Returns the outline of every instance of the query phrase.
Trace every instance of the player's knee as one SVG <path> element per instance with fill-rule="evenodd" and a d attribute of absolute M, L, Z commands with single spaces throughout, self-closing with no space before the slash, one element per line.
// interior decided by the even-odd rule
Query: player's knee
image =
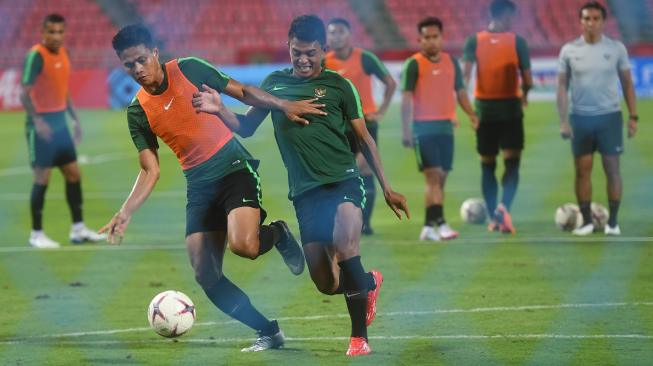
<path fill-rule="evenodd" d="M 213 269 L 214 270 L 199 269 L 195 269 L 195 279 L 198 284 L 203 288 L 211 288 L 216 285 L 219 281 L 222 275 L 220 271 Z"/>
<path fill-rule="evenodd" d="M 316 281 L 315 284 L 319 292 L 326 295 L 333 295 L 336 293 L 338 285 L 330 281 Z"/>
<path fill-rule="evenodd" d="M 257 258 L 259 254 L 259 241 L 257 237 L 234 237 L 229 243 L 230 248 L 233 253 L 241 257 L 251 259 L 253 260 Z"/>

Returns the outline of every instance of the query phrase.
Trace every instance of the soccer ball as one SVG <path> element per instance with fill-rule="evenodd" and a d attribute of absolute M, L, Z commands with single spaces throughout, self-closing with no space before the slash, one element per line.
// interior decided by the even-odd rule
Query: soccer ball
<path fill-rule="evenodd" d="M 556 209 L 555 215 L 554 219 L 557 226 L 564 231 L 571 231 L 581 226 L 583 221 L 581 213 L 578 206 L 574 204 L 570 203 L 566 203 Z"/>
<path fill-rule="evenodd" d="M 193 302 L 184 293 L 177 291 L 170 290 L 157 294 L 152 300 L 148 309 L 148 320 L 150 325 L 155 332 L 164 337 L 173 338 L 181 335 L 187 332 L 193 326 L 196 316 L 196 311 Z"/>
<path fill-rule="evenodd" d="M 466 222 L 476 224 L 481 224 L 485 223 L 487 216 L 486 210 L 486 206 L 483 199 L 477 198 L 472 198 L 465 200 L 461 206 L 460 211 L 461 218 Z"/>
<path fill-rule="evenodd" d="M 591 203 L 591 211 L 592 221 L 594 225 L 595 230 L 599 231 L 603 230 L 607 222 L 609 217 L 609 213 L 607 209 L 603 206 L 597 203 Z"/>

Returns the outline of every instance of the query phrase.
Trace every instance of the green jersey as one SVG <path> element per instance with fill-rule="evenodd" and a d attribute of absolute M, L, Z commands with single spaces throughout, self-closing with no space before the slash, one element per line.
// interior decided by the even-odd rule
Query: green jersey
<path fill-rule="evenodd" d="M 310 121 L 309 125 L 303 126 L 289 120 L 282 111 L 272 110 L 272 118 L 276 140 L 288 173 L 290 200 L 311 189 L 326 184 L 343 181 L 358 176 L 359 172 L 345 135 L 346 126 L 354 119 L 364 118 L 359 96 L 352 83 L 335 72 L 324 68 L 318 76 L 308 79 L 294 77 L 292 69 L 285 69 L 271 73 L 261 84 L 260 88 L 277 97 L 288 100 L 303 100 L 319 98 L 318 102 L 326 105 L 324 111 L 329 114 L 325 116 L 312 115 L 304 117 Z"/>
<path fill-rule="evenodd" d="M 198 165 L 184 171 L 184 174 L 189 181 L 201 181 L 218 179 L 235 171 L 246 168 L 247 161 L 253 159 L 248 151 L 234 138 L 207 160 Z M 203 84 L 222 92 L 229 82 L 230 78 L 206 61 L 195 57 L 177 59 L 179 68 L 183 75 L 199 90 Z M 145 149 L 158 149 L 158 144 L 156 136 L 152 130 L 146 114 L 136 97 L 127 109 L 128 125 L 132 139 L 139 152 Z M 160 87 L 154 94 L 161 94 L 168 89 L 168 76 L 165 65 L 163 63 L 164 79 Z"/>

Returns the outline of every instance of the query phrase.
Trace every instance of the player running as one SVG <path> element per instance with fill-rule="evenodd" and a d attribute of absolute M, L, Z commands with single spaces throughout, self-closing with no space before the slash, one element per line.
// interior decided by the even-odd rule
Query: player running
<path fill-rule="evenodd" d="M 419 169 L 424 174 L 426 186 L 425 195 L 425 224 L 419 236 L 420 240 L 429 240 L 433 241 L 448 240 L 458 237 L 458 233 L 447 224 L 443 214 L 444 188 L 447 177 L 452 168 L 454 145 L 453 128 L 458 126 L 456 118 L 456 100 L 470 118 L 473 128 L 478 129 L 478 118 L 472 108 L 463 81 L 462 73 L 458 61 L 442 50 L 443 24 L 439 18 L 427 17 L 417 24 L 421 50 L 405 61 L 402 73 L 402 116 L 403 144 L 407 147 L 414 147 Z"/>
<path fill-rule="evenodd" d="M 386 68 L 376 55 L 366 50 L 352 46 L 350 22 L 342 18 L 335 18 L 329 21 L 327 28 L 327 42 L 330 50 L 325 57 L 325 64 L 326 68 L 336 71 L 342 76 L 350 80 L 356 88 L 361 99 L 362 107 L 368 131 L 378 146 L 378 123 L 384 116 L 389 106 L 396 88 L 396 83 Z M 363 225 L 362 234 L 367 235 L 372 235 L 371 217 L 375 201 L 376 191 L 373 173 L 360 151 L 359 145 L 352 130 L 348 129 L 346 133 L 350 146 L 355 154 L 360 173 L 364 184 L 366 199 L 366 204 L 363 210 Z M 372 76 L 374 76 L 384 84 L 384 92 L 382 104 L 377 108 L 372 91 Z"/>
<path fill-rule="evenodd" d="M 159 64 L 159 52 L 154 44 L 149 30 L 139 25 L 130 25 L 120 30 L 113 39 L 113 46 L 124 68 L 141 86 L 127 112 L 128 125 L 134 144 L 138 150 L 141 169 L 131 192 L 119 211 L 101 231 L 109 233 L 109 242 L 120 243 L 133 214 L 145 201 L 154 188 L 159 177 L 158 145 L 157 137 L 164 141 L 176 154 L 187 182 L 186 231 L 186 244 L 196 279 L 210 300 L 223 312 L 258 332 L 258 337 L 252 346 L 241 351 L 248 352 L 281 347 L 285 339 L 276 321 L 270 321 L 252 305 L 247 295 L 222 273 L 222 264 L 227 241 L 232 252 L 246 258 L 255 259 L 275 246 L 294 275 L 299 275 L 304 270 L 304 256 L 284 221 L 273 222 L 269 225 L 261 225 L 267 214 L 261 207 L 261 189 L 255 161 L 218 117 L 204 113 L 197 113 L 192 106 L 192 95 L 203 85 L 207 85 L 249 104 L 278 110 L 289 120 L 305 121 L 298 114 L 309 113 L 323 114 L 312 101 L 290 102 L 278 99 L 256 88 L 245 86 L 223 74 L 206 61 L 193 57 L 176 59 L 163 64 Z"/>
<path fill-rule="evenodd" d="M 583 225 L 572 231 L 574 235 L 589 235 L 595 230 L 591 216 L 591 176 L 594 152 L 598 150 L 601 155 L 603 166 L 607 180 L 607 191 L 609 203 L 609 219 L 604 231 L 606 235 L 620 235 L 621 231 L 617 221 L 617 216 L 622 193 L 622 180 L 620 172 L 620 155 L 623 151 L 623 126 L 619 95 L 617 89 L 620 82 L 629 113 L 628 124 L 628 136 L 633 137 L 637 130 L 637 120 L 636 97 L 630 72 L 630 65 L 626 48 L 621 42 L 606 37 L 602 32 L 607 11 L 600 3 L 593 1 L 582 6 L 579 15 L 583 33 L 581 37 L 564 45 L 559 56 L 557 105 L 561 123 L 560 128 L 561 135 L 565 139 L 571 138 L 575 167 L 575 187 L 577 199 L 583 218 Z M 571 89 L 572 108 L 569 116 L 568 97 L 568 90 Z"/>
<path fill-rule="evenodd" d="M 477 131 L 477 150 L 481 158 L 482 178 L 482 191 L 491 221 L 488 227 L 489 231 L 500 231 L 506 233 L 515 233 L 510 211 L 518 186 L 521 154 L 524 147 L 523 107 L 527 105 L 527 96 L 532 84 L 528 46 L 523 38 L 510 31 L 516 10 L 515 4 L 509 0 L 494 0 L 490 6 L 491 21 L 487 29 L 467 38 L 464 47 L 464 66 L 463 71 L 465 83 L 469 84 L 473 65 L 476 63 L 476 84 L 474 93 L 476 100 L 476 109 L 480 117 L 480 122 Z M 502 187 L 502 196 L 501 201 L 497 206 L 498 186 L 495 174 L 496 166 L 496 156 L 501 148 L 504 161 L 504 173 L 501 181 Z"/>
<path fill-rule="evenodd" d="M 104 240 L 105 236 L 88 229 L 83 222 L 81 176 L 78 164 L 75 145 L 81 143 L 82 133 L 80 122 L 70 97 L 69 82 L 71 67 L 67 51 L 63 46 L 65 31 L 65 20 L 60 14 L 49 14 L 43 20 L 41 32 L 41 43 L 34 45 L 27 54 L 23 68 L 21 101 L 27 114 L 26 133 L 29 149 L 30 162 L 33 170 L 33 183 L 30 200 L 32 227 L 28 243 L 35 248 L 57 248 L 61 245 L 47 236 L 43 231 L 42 218 L 46 192 L 52 167 L 58 167 L 64 175 L 66 198 L 72 217 L 72 224 L 68 239 L 74 244 Z M 67 124 L 66 113 L 70 114 L 73 124 L 74 137 L 71 137 Z"/>
<path fill-rule="evenodd" d="M 345 131 L 349 123 L 361 145 L 362 151 L 376 174 L 388 204 L 398 217 L 402 217 L 402 211 L 409 216 L 405 198 L 392 190 L 385 176 L 375 144 L 366 127 L 359 96 L 352 83 L 335 72 L 322 67 L 325 53 L 326 34 L 323 22 L 315 15 L 302 15 L 293 20 L 288 33 L 289 47 L 292 68 L 273 72 L 263 81 L 261 88 L 279 97 L 298 100 L 316 97 L 324 104 L 327 115 L 310 116 L 308 125 L 300 125 L 288 119 L 286 115 L 277 111 L 271 111 L 276 141 L 288 172 L 289 186 L 289 198 L 294 204 L 304 250 L 311 277 L 318 290 L 327 295 L 344 294 L 352 325 L 350 343 L 346 354 L 350 356 L 365 355 L 371 353 L 366 332 L 376 313 L 376 303 L 383 278 L 379 271 L 365 272 L 361 260 L 359 246 L 362 224 L 362 209 L 367 203 L 355 159 L 348 145 Z M 269 108 L 251 107 L 245 115 L 236 116 L 221 105 L 219 93 L 207 87 L 205 92 L 198 93 L 193 103 L 201 111 L 218 114 L 233 130 L 244 136 L 251 136 L 270 112 Z"/>

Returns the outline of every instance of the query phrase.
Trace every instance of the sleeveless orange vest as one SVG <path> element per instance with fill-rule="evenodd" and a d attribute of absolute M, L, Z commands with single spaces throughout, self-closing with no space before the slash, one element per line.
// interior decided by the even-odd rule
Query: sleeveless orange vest
<path fill-rule="evenodd" d="M 494 33 L 486 31 L 477 33 L 477 47 L 476 51 L 477 67 L 477 77 L 475 90 L 474 94 L 476 98 L 485 99 L 498 99 L 517 98 L 521 96 L 521 92 L 519 86 L 519 62 L 516 47 L 516 35 L 513 33 Z"/>
<path fill-rule="evenodd" d="M 65 110 L 67 106 L 67 100 L 69 91 L 68 86 L 70 74 L 70 62 L 65 48 L 61 47 L 58 54 L 54 54 L 41 44 L 33 45 L 31 50 L 39 53 L 43 60 L 43 66 L 41 72 L 36 78 L 30 93 L 31 100 L 37 113 L 59 112 Z"/>
<path fill-rule="evenodd" d="M 455 77 L 455 69 L 452 58 L 446 52 L 440 52 L 440 61 L 436 63 L 431 61 L 421 53 L 417 53 L 412 56 L 417 62 L 418 66 L 418 75 L 416 85 L 413 94 L 413 120 L 418 121 L 447 120 L 452 120 L 456 118 Z"/>
<path fill-rule="evenodd" d="M 166 71 L 168 79 L 168 87 L 166 91 L 158 96 L 147 93 L 142 87 L 137 94 L 137 98 L 147 117 L 152 131 L 166 143 L 176 155 L 183 169 L 187 170 L 206 161 L 225 145 L 233 137 L 232 133 L 222 120 L 215 115 L 204 113 L 197 114 L 192 105 L 192 95 L 199 90 L 182 74 L 176 59 L 166 63 Z"/>
<path fill-rule="evenodd" d="M 372 88 L 372 80 L 371 75 L 365 73 L 362 61 L 363 50 L 359 48 L 354 48 L 347 59 L 342 60 L 337 57 L 334 51 L 330 51 L 326 54 L 325 61 L 326 68 L 333 70 L 342 76 L 350 80 L 356 88 L 359 94 L 364 114 L 377 112 L 377 108 L 373 97 Z"/>

